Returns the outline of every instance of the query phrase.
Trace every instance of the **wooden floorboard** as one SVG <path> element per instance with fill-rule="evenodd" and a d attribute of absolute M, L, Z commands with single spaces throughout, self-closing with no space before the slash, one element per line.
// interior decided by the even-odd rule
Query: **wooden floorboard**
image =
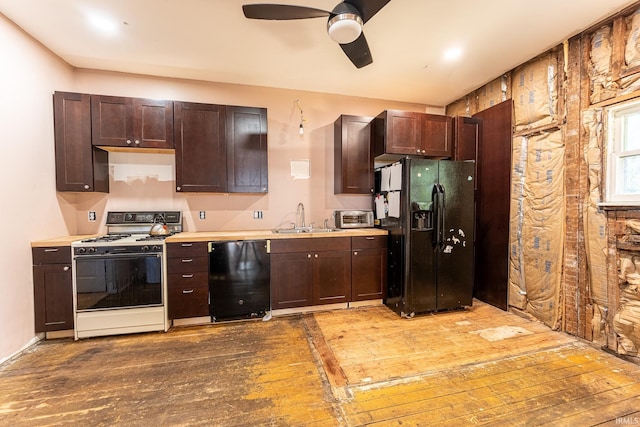
<path fill-rule="evenodd" d="M 166 333 L 152 333 L 79 340 L 53 340 L 36 344 L 20 356 L 0 366 L 0 426 L 239 426 L 457 426 L 466 425 L 519 426 L 542 425 L 563 426 L 640 425 L 640 366 L 617 357 L 570 336 L 550 330 L 545 326 L 478 302 L 469 310 L 404 319 L 382 306 L 278 317 L 267 322 L 255 321 L 175 328 Z"/>

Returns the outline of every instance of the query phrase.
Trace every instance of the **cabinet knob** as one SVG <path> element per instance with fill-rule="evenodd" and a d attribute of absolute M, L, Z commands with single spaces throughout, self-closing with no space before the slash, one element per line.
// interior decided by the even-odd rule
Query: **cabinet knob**
<path fill-rule="evenodd" d="M 311 254 L 308 254 L 308 258 L 311 258 Z"/>
<path fill-rule="evenodd" d="M 422 150 L 418 149 L 416 150 L 419 155 L 421 151 Z"/>
<path fill-rule="evenodd" d="M 86 184 L 82 187 L 86 190 L 89 190 L 90 188 L 91 187 L 87 184 Z"/>
<path fill-rule="evenodd" d="M 176 186 L 176 191 L 181 191 L 181 187 L 179 185 L 177 188 Z"/>
<path fill-rule="evenodd" d="M 318 258 L 318 254 L 313 255 L 316 257 L 314 258 Z"/>
<path fill-rule="evenodd" d="M 355 252 L 352 254 L 357 256 L 358 254 L 358 252 L 357 251 L 353 251 Z"/>
<path fill-rule="evenodd" d="M 139 145 L 140 143 L 140 141 L 136 139 L 135 141 L 135 145 Z"/>
<path fill-rule="evenodd" d="M 63 269 L 63 271 L 67 271 L 71 268 L 68 266 L 64 266 Z"/>
<path fill-rule="evenodd" d="M 129 139 L 127 139 L 126 142 L 129 146 L 130 145 L 132 144 L 132 141 Z"/>
<path fill-rule="evenodd" d="M 421 152 L 423 154 L 427 153 L 425 152 L 427 151 L 423 149 Z"/>

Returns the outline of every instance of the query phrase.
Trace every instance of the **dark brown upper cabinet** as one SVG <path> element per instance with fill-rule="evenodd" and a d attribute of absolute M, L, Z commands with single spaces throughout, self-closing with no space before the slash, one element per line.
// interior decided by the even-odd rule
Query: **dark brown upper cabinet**
<path fill-rule="evenodd" d="M 370 124 L 372 117 L 341 115 L 334 123 L 334 194 L 369 194 L 373 193 L 374 166 Z"/>
<path fill-rule="evenodd" d="M 176 174 L 176 192 L 226 192 L 227 186 L 226 150 L 225 131 L 226 115 L 224 106 L 218 105 L 181 102 L 174 102 Z"/>
<path fill-rule="evenodd" d="M 374 140 L 374 156 L 397 155 L 395 156 L 411 155 L 435 158 L 450 158 L 452 154 L 452 118 L 448 116 L 395 110 L 386 110 L 377 116 L 372 123 L 372 136 Z"/>
<path fill-rule="evenodd" d="M 226 106 L 226 114 L 227 192 L 254 193 L 268 193 L 267 122 L 267 110 L 263 108 Z"/>
<path fill-rule="evenodd" d="M 92 143 L 96 146 L 148 148 L 159 149 L 174 149 L 173 114 L 173 101 L 156 100 L 98 95 L 91 95 Z"/>
<path fill-rule="evenodd" d="M 262 108 L 226 106 L 219 105 L 175 102 L 176 164 L 176 192 L 205 192 L 266 193 L 268 189 L 267 128 L 267 110 Z"/>
<path fill-rule="evenodd" d="M 54 92 L 54 124 L 55 146 L 56 176 L 56 187 L 58 191 L 85 192 L 109 192 L 108 153 L 91 145 L 91 97 L 87 94 L 60 92 Z"/>

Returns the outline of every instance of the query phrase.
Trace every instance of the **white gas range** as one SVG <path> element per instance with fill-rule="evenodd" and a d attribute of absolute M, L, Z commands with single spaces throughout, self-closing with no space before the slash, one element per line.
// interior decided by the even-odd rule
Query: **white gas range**
<path fill-rule="evenodd" d="M 105 235 L 72 243 L 73 265 L 73 287 L 75 326 L 75 339 L 99 336 L 154 331 L 166 331 L 169 326 L 166 304 L 166 269 L 164 240 L 168 235 L 182 231 L 182 212 L 172 211 L 133 211 L 129 212 L 108 212 L 106 224 L 109 232 Z M 167 235 L 149 235 L 150 228 L 158 222 L 166 224 Z"/>

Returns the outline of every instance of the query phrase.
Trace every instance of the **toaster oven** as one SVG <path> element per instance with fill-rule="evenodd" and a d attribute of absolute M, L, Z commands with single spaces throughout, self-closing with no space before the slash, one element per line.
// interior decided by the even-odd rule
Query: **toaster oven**
<path fill-rule="evenodd" d="M 334 213 L 335 226 L 342 229 L 363 228 L 370 228 L 374 226 L 374 218 L 372 210 L 336 210 Z"/>

